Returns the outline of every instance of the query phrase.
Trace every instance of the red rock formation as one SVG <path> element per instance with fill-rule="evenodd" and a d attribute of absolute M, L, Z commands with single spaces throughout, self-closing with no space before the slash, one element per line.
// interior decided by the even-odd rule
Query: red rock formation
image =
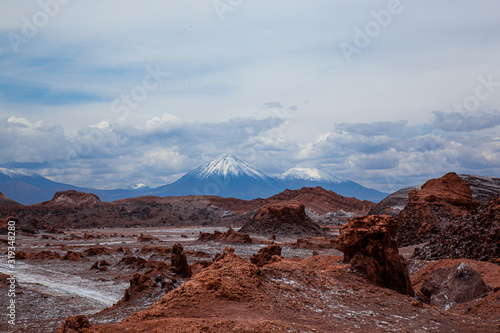
<path fill-rule="evenodd" d="M 340 234 L 335 243 L 335 247 L 344 253 L 344 261 L 351 264 L 352 267 L 362 273 L 371 282 L 397 291 L 403 294 L 413 296 L 414 293 L 404 258 L 399 255 L 396 239 L 397 222 L 389 215 L 370 215 L 350 219 L 349 222 L 340 229 Z"/>
<path fill-rule="evenodd" d="M 188 278 L 192 276 L 192 272 L 188 264 L 187 259 L 181 244 L 176 244 L 172 247 L 171 254 L 171 262 L 172 270 L 177 274 L 183 277 Z"/>
<path fill-rule="evenodd" d="M 404 246 L 421 243 L 430 239 L 433 234 L 437 233 L 452 220 L 469 213 L 480 205 L 472 198 L 472 193 L 468 184 L 453 172 L 447 174 L 440 178 L 427 181 L 419 190 L 411 190 L 409 193 L 409 200 L 407 205 L 399 214 L 397 218 L 399 225 L 397 236 L 400 246 Z"/>
<path fill-rule="evenodd" d="M 52 251 L 44 250 L 37 253 L 29 257 L 32 259 L 45 260 L 57 259 L 61 259 L 60 255 L 57 253 Z"/>
<path fill-rule="evenodd" d="M 50 201 L 43 203 L 47 206 L 55 206 L 53 205 L 59 206 L 63 205 L 72 206 L 80 206 L 78 207 L 87 206 L 92 206 L 102 202 L 96 194 L 80 192 L 73 190 L 69 190 L 67 191 L 62 191 L 55 193 L 54 197 Z"/>
<path fill-rule="evenodd" d="M 89 256 L 104 255 L 108 255 L 110 252 L 110 250 L 104 247 L 100 246 L 95 246 L 88 249 L 83 252 L 84 256 Z"/>
<path fill-rule="evenodd" d="M 68 251 L 66 255 L 63 258 L 63 260 L 74 261 L 80 261 L 84 260 L 84 258 L 81 253 L 76 252 L 72 251 Z"/>
<path fill-rule="evenodd" d="M 56 333 L 90 333 L 95 332 L 86 316 L 82 315 L 69 316 L 62 324 L 61 327 Z"/>
<path fill-rule="evenodd" d="M 148 276 L 140 273 L 135 273 L 130 282 L 130 286 L 125 290 L 124 297 L 116 304 L 120 304 L 120 302 L 128 302 L 134 299 L 145 296 L 143 294 L 149 292 L 147 291 L 157 287 L 156 283 Z"/>
<path fill-rule="evenodd" d="M 229 243 L 233 243 L 248 244 L 252 243 L 252 239 L 248 234 L 242 233 L 236 231 L 230 227 L 227 231 L 223 233 L 216 230 L 213 234 L 200 232 L 197 242 L 215 241 Z"/>
<path fill-rule="evenodd" d="M 260 208 L 258 212 L 253 219 L 245 224 L 238 232 L 253 234 L 264 235 L 270 236 L 272 235 L 291 236 L 326 236 L 326 234 L 319 225 L 312 221 L 305 213 L 305 207 L 300 201 L 290 201 L 267 205 Z"/>
<path fill-rule="evenodd" d="M 199 197 L 199 199 L 204 198 L 214 205 L 223 209 L 230 210 L 238 214 L 240 214 L 254 210 L 266 205 L 278 203 L 286 201 L 300 201 L 308 208 L 320 215 L 326 214 L 328 212 L 342 210 L 346 212 L 356 212 L 361 214 L 365 214 L 376 204 L 366 200 L 361 201 L 355 198 L 344 197 L 332 191 L 326 190 L 321 187 L 317 187 L 311 188 L 305 187 L 298 190 L 286 190 L 280 193 L 266 199 L 256 199 L 248 201 L 239 199 L 217 197 L 213 196 Z"/>
<path fill-rule="evenodd" d="M 483 280 L 481 274 L 465 263 L 461 263 L 451 267 L 445 267 L 434 270 L 424 281 L 421 287 L 421 293 L 429 299 L 431 305 L 436 306 L 442 309 L 447 310 L 455 305 L 469 301 L 478 298 L 491 291 Z"/>
<path fill-rule="evenodd" d="M 270 263 L 279 261 L 282 259 L 281 254 L 281 247 L 278 245 L 274 244 L 261 248 L 258 253 L 251 256 L 250 258 L 250 262 L 251 262 L 259 267 L 261 267 L 265 265 Z"/>
<path fill-rule="evenodd" d="M 427 260 L 441 258 L 465 258 L 483 261 L 494 261 L 500 258 L 500 197 L 494 199 L 482 206 L 475 212 L 460 218 L 452 222 L 441 230 L 438 235 L 433 236 L 428 244 L 421 249 L 417 249 L 414 254 L 415 257 Z"/>

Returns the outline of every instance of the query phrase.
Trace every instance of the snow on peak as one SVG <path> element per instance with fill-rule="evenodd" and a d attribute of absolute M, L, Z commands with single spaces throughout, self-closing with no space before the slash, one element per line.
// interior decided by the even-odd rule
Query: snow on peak
<path fill-rule="evenodd" d="M 201 179 L 205 179 L 213 175 L 223 176 L 225 178 L 229 176 L 241 176 L 245 175 L 257 179 L 264 179 L 268 178 L 267 176 L 255 168 L 243 161 L 230 154 L 223 154 L 217 158 L 198 167 L 193 172 L 197 177 Z"/>
<path fill-rule="evenodd" d="M 0 174 L 3 174 L 11 178 L 28 177 L 32 177 L 39 176 L 39 175 L 27 169 L 14 169 L 0 168 Z"/>
<path fill-rule="evenodd" d="M 148 186 L 143 183 L 137 183 L 139 184 L 132 185 L 130 188 L 134 190 L 136 190 L 148 188 Z"/>
<path fill-rule="evenodd" d="M 301 168 L 297 167 L 288 170 L 279 177 L 283 180 L 288 181 L 296 179 L 301 179 L 310 181 L 323 182 L 328 182 L 341 183 L 345 181 L 345 179 L 335 176 L 325 171 L 319 169 L 313 168 Z"/>

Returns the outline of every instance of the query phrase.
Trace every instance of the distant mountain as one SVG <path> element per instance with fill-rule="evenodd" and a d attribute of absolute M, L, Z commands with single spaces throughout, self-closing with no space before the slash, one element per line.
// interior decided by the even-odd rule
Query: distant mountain
<path fill-rule="evenodd" d="M 165 196 L 210 195 L 250 200 L 257 198 L 267 198 L 288 189 L 300 189 L 304 187 L 322 187 L 346 197 L 354 197 L 358 199 L 378 202 L 387 195 L 372 189 L 366 188 L 354 182 L 337 177 L 318 169 L 294 168 L 287 171 L 278 178 L 270 177 L 252 166 L 230 154 L 224 154 L 213 160 L 204 164 L 189 172 L 178 180 L 170 184 L 158 187 L 153 189 L 140 183 L 125 189 L 104 190 L 79 187 L 52 181 L 28 170 L 22 169 L 15 170 L 0 168 L 0 189 L 7 197 L 24 205 L 28 205 L 51 200 L 56 192 L 71 190 L 95 194 L 103 201 L 113 201 L 121 199 L 148 195 Z"/>
<path fill-rule="evenodd" d="M 255 168 L 232 155 L 228 154 L 223 154 L 214 160 L 206 163 L 189 172 L 174 183 L 156 188 L 151 194 L 163 196 L 204 195 L 215 195 L 223 197 L 233 197 L 243 199 L 265 198 L 280 192 L 283 188 L 283 184 L 280 181 L 266 175 Z"/>
<path fill-rule="evenodd" d="M 11 200 L 26 205 L 30 205 L 51 200 L 56 193 L 60 191 L 74 190 L 89 193 L 93 193 L 99 196 L 103 201 L 112 201 L 120 199 L 142 195 L 146 189 L 142 187 L 135 189 L 129 189 L 103 190 L 79 187 L 62 183 L 52 181 L 34 172 L 24 169 L 12 169 L 0 168 L 0 191 Z"/>
<path fill-rule="evenodd" d="M 325 189 L 333 191 L 345 197 L 355 197 L 361 200 L 367 200 L 377 202 L 389 195 L 370 188 L 364 187 L 361 185 L 352 181 L 337 177 L 323 170 L 312 168 L 292 168 L 282 174 L 279 178 L 284 184 L 286 188 L 294 190 L 304 187 L 313 187 L 320 186 Z"/>

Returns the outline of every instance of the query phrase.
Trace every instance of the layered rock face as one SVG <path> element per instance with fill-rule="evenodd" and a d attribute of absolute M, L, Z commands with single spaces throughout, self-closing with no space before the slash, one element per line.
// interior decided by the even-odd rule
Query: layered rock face
<path fill-rule="evenodd" d="M 335 243 L 336 248 L 344 253 L 344 262 L 350 263 L 352 267 L 360 272 L 370 281 L 375 284 L 392 289 L 404 294 L 413 296 L 414 293 L 404 258 L 399 255 L 396 237 L 397 222 L 389 215 L 372 215 L 352 218 L 349 222 L 340 229 L 340 234 Z"/>
<path fill-rule="evenodd" d="M 260 208 L 258 212 L 251 221 L 247 222 L 238 232 L 244 233 L 255 234 L 267 236 L 275 235 L 286 236 L 326 236 L 326 234 L 317 223 L 313 222 L 305 213 L 305 207 L 300 201 L 288 201 L 264 206 Z"/>
<path fill-rule="evenodd" d="M 418 258 L 427 260 L 439 258 L 465 258 L 483 261 L 500 261 L 500 197 L 492 200 L 488 203 L 480 207 L 475 213 L 459 218 L 448 225 L 425 246 L 421 249 L 416 250 L 414 256 Z"/>
<path fill-rule="evenodd" d="M 411 190 L 408 197 L 409 201 L 405 208 L 401 211 L 397 218 L 399 226 L 397 234 L 399 245 L 402 246 L 417 244 L 427 241 L 451 221 L 472 211 L 479 206 L 479 203 L 472 198 L 472 191 L 467 183 L 454 173 L 449 173 L 440 178 L 427 181 L 420 190 Z"/>

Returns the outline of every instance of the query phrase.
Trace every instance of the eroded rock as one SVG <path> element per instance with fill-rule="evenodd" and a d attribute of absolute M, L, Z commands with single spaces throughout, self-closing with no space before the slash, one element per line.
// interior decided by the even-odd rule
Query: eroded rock
<path fill-rule="evenodd" d="M 375 284 L 392 289 L 404 294 L 413 296 L 414 292 L 411 283 L 405 259 L 399 255 L 396 238 L 397 222 L 389 215 L 371 215 L 352 218 L 340 230 L 340 234 L 335 243 L 335 248 L 344 253 L 344 262 L 350 263 L 352 267 L 360 272 L 370 281 Z"/>
<path fill-rule="evenodd" d="M 188 278 L 192 276 L 192 272 L 188 264 L 187 259 L 181 244 L 175 244 L 171 250 L 171 262 L 172 270 L 177 274 L 183 277 Z"/>
<path fill-rule="evenodd" d="M 90 323 L 86 316 L 82 315 L 76 315 L 74 316 L 70 316 L 62 323 L 61 328 L 56 333 L 89 333 L 94 332 Z"/>
<path fill-rule="evenodd" d="M 266 265 L 266 264 L 278 261 L 282 259 L 281 254 L 281 250 L 282 250 L 280 246 L 275 244 L 274 244 L 267 246 L 260 249 L 258 253 L 251 256 L 250 258 L 250 262 L 251 262 L 259 267 Z"/>

